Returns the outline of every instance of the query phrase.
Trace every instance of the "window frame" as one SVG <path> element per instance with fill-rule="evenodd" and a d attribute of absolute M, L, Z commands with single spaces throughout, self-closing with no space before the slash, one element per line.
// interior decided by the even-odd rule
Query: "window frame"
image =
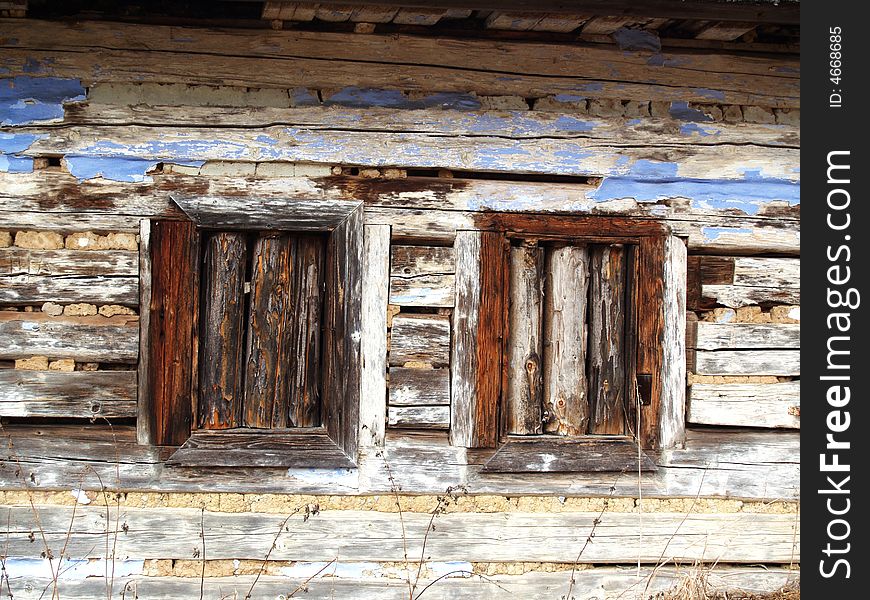
<path fill-rule="evenodd" d="M 505 450 L 512 440 L 520 443 L 530 466 L 527 470 L 549 470 L 544 461 L 534 459 L 533 454 L 543 452 L 544 442 L 558 442 L 554 437 L 514 440 L 504 435 L 502 418 L 504 377 L 507 340 L 506 330 L 509 289 L 509 247 L 511 238 L 532 238 L 546 240 L 636 244 L 632 312 L 636 316 L 636 374 L 648 375 L 649 389 L 641 389 L 641 395 L 649 399 L 640 406 L 641 427 L 637 439 L 642 450 L 653 451 L 681 445 L 684 434 L 685 378 L 685 244 L 661 222 L 627 217 L 488 213 L 476 223 L 477 229 L 457 232 L 456 249 L 457 274 L 452 353 L 451 444 L 468 448 Z M 587 445 L 595 436 L 583 436 L 560 441 L 566 445 L 575 440 Z M 597 469 L 593 466 L 589 470 L 614 470 L 610 467 Z M 638 307 L 644 307 L 643 316 L 639 314 Z M 571 471 L 587 469 L 572 466 Z"/>
<path fill-rule="evenodd" d="M 177 219 L 141 222 L 140 275 L 140 304 L 144 309 L 140 324 L 139 398 L 137 436 L 139 444 L 182 447 L 167 464 L 211 466 L 354 467 L 358 450 L 361 358 L 360 335 L 364 231 L 362 202 L 319 200 L 300 202 L 276 198 L 224 197 L 170 194 L 171 201 L 180 209 Z M 221 431 L 193 430 L 198 390 L 199 257 L 202 230 L 230 230 L 243 231 L 281 231 L 293 233 L 327 233 L 325 282 L 330 291 L 323 308 L 321 427 L 258 433 L 236 429 L 221 439 Z M 174 252 L 169 265 L 157 265 L 152 260 L 156 245 L 162 244 L 160 223 L 173 223 L 176 229 L 187 231 L 187 240 L 174 240 L 181 249 Z M 172 270 L 189 298 L 184 306 L 171 306 L 160 292 L 162 272 Z M 160 363 L 177 365 L 171 378 L 174 386 L 167 394 Z M 220 452 L 223 443 L 229 451 Z"/>

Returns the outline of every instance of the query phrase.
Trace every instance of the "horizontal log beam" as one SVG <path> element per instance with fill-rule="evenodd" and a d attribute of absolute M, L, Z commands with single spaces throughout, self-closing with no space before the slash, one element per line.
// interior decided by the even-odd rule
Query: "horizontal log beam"
<path fill-rule="evenodd" d="M 800 348 L 800 324 L 761 324 L 739 323 L 715 323 L 702 321 L 697 323 L 697 335 L 694 347 L 701 350 L 745 349 L 747 350 L 768 348 L 775 349 Z"/>
<path fill-rule="evenodd" d="M 132 371 L 61 372 L 29 371 L 2 369 L 0 373 L 0 417 L 40 417 L 91 419 L 136 418 L 136 373 Z"/>
<path fill-rule="evenodd" d="M 772 384 L 694 384 L 690 386 L 687 419 L 689 423 L 709 425 L 800 429 L 800 384 L 796 381 Z"/>
<path fill-rule="evenodd" d="M 0 304 L 13 305 L 39 305 L 48 301 L 59 303 L 73 303 L 118 304 L 130 306 L 136 306 L 139 300 L 138 277 L 75 276 L 19 275 L 8 276 L 2 275 L 0 279 Z"/>
<path fill-rule="evenodd" d="M 83 362 L 131 363 L 137 360 L 139 336 L 138 317 L 126 316 L 106 317 L 71 317 L 53 318 L 44 313 L 5 312 L 0 312 L 0 359 L 9 360 L 43 355 L 53 359 L 71 358 Z"/>
<path fill-rule="evenodd" d="M 800 350 L 722 350 L 712 351 L 698 350 L 696 354 L 696 373 L 702 375 L 759 375 L 800 376 Z"/>

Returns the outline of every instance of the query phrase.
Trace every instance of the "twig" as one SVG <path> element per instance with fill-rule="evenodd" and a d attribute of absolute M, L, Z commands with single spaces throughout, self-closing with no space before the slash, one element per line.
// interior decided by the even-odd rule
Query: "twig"
<path fill-rule="evenodd" d="M 278 539 L 285 528 L 291 517 L 299 513 L 301 509 L 297 507 L 285 518 L 278 530 L 259 570 L 247 593 L 244 598 L 244 600 L 250 600 L 254 588 L 265 569 L 272 552 L 276 547 Z"/>
<path fill-rule="evenodd" d="M 403 555 L 407 573 L 406 583 L 407 583 L 409 595 L 409 600 L 413 600 L 413 595 L 414 587 L 411 582 L 410 571 L 407 569 L 408 565 L 408 554 L 407 537 L 403 512 L 401 505 L 398 486 L 395 482 L 392 471 L 383 451 L 379 450 L 377 454 L 383 461 L 394 497 L 398 512 L 402 535 Z"/>
<path fill-rule="evenodd" d="M 453 575 L 462 574 L 464 578 L 473 577 L 477 577 L 486 582 L 494 585 L 503 591 L 509 593 L 511 592 L 496 581 L 484 575 L 465 570 L 455 570 L 444 574 L 438 577 L 425 586 L 416 597 L 411 600 L 417 600 L 431 587 L 440 581 Z"/>
<path fill-rule="evenodd" d="M 204 586 L 206 563 L 206 543 L 204 531 L 204 516 L 205 506 L 204 503 L 201 507 L 200 532 L 200 536 L 202 540 L 202 550 L 201 554 L 202 558 L 201 565 L 200 588 L 200 600 L 203 600 L 204 594 Z"/>
<path fill-rule="evenodd" d="M 297 592 L 307 589 L 307 585 L 315 578 L 318 576 L 330 566 L 335 563 L 337 559 L 333 558 L 328 562 L 320 569 L 297 586 L 286 598 L 290 598 L 294 597 Z"/>

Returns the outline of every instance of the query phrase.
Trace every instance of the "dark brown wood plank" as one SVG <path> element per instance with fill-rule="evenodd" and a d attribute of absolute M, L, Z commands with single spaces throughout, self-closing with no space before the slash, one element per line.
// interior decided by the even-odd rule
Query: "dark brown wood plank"
<path fill-rule="evenodd" d="M 482 472 L 497 473 L 545 473 L 568 472 L 635 472 L 639 469 L 647 472 L 656 470 L 655 465 L 647 455 L 639 451 L 636 442 L 628 438 L 585 438 L 567 440 L 566 439 L 540 438 L 510 439 L 483 465 Z"/>
<path fill-rule="evenodd" d="M 245 429 L 194 432 L 188 441 L 171 456 L 167 462 L 168 466 L 201 467 L 270 467 L 293 468 L 354 468 L 354 464 L 323 429 L 306 429 L 298 428 L 255 433 Z"/>
<path fill-rule="evenodd" d="M 247 251 L 247 240 L 245 235 L 240 233 L 221 232 L 210 235 L 204 242 L 205 251 L 201 274 L 202 290 L 202 307 L 201 330 L 199 338 L 199 382 L 197 408 L 197 427 L 208 429 L 226 429 L 240 426 L 243 394 L 243 378 L 242 361 L 244 345 L 245 298 L 244 294 Z"/>
<path fill-rule="evenodd" d="M 0 416 L 13 417 L 44 417 L 93 419 L 136 418 L 136 371 L 57 372 L 53 371 L 28 371 L 12 369 L 0 369 Z"/>
<path fill-rule="evenodd" d="M 323 366 L 322 422 L 330 436 L 352 459 L 356 458 L 358 438 L 360 380 L 361 369 L 360 349 L 363 242 L 363 211 L 361 206 L 331 233 L 327 246 L 325 277 L 327 294 L 324 311 Z"/>
<path fill-rule="evenodd" d="M 323 309 L 325 238 L 321 236 L 300 235 L 295 238 L 291 270 L 290 306 L 292 310 L 292 325 L 288 349 L 290 353 L 289 390 L 289 425 L 297 427 L 314 427 L 320 425 L 322 313 Z"/>
<path fill-rule="evenodd" d="M 734 283 L 735 265 L 735 258 L 731 257 L 711 256 L 701 256 L 699 261 L 700 267 L 700 279 L 701 285 L 729 285 Z"/>
<path fill-rule="evenodd" d="M 701 279 L 701 262 L 704 257 L 696 255 L 687 257 L 687 295 L 686 302 L 688 310 L 696 310 L 701 307 L 701 288 L 702 284 Z"/>
<path fill-rule="evenodd" d="M 659 441 L 659 420 L 663 386 L 660 377 L 663 359 L 662 346 L 664 331 L 664 295 L 665 237 L 648 237 L 641 239 L 638 250 L 637 280 L 632 292 L 637 310 L 637 374 L 649 376 L 650 386 L 646 397 L 642 392 L 639 437 L 641 445 L 644 449 L 657 448 Z"/>
<path fill-rule="evenodd" d="M 287 427 L 288 421 L 290 362 L 294 352 L 292 331 L 294 310 L 291 297 L 294 241 L 289 234 L 277 235 L 265 235 L 257 238 L 252 253 L 250 310 L 245 368 L 244 399 L 244 422 L 246 426 L 256 428 L 268 428 Z"/>
<path fill-rule="evenodd" d="M 198 276 L 199 236 L 193 224 L 185 221 L 154 221 L 151 230 L 152 264 L 152 291 L 149 328 L 152 400 L 154 408 L 152 429 L 156 445 L 180 445 L 189 437 L 192 421 L 195 339 L 198 305 Z"/>
<path fill-rule="evenodd" d="M 509 333 L 506 360 L 507 377 L 505 423 L 505 431 L 512 434 L 538 434 L 542 432 L 542 354 L 543 350 L 542 325 L 544 249 L 533 242 L 525 242 L 511 248 L 508 324 Z"/>
<path fill-rule="evenodd" d="M 589 272 L 589 256 L 587 246 L 564 246 L 547 251 L 544 299 L 543 392 L 544 432 L 572 436 L 586 434 L 589 423 L 589 402 L 587 396 L 586 359 L 587 326 L 586 319 Z"/>
<path fill-rule="evenodd" d="M 624 345 L 626 310 L 626 249 L 619 245 L 596 245 L 591 247 L 590 274 L 588 376 L 590 413 L 589 434 L 625 434 L 625 403 L 627 399 Z"/>
<path fill-rule="evenodd" d="M 450 369 L 425 369 L 393 367 L 389 371 L 389 405 L 396 406 L 445 405 L 450 405 Z"/>

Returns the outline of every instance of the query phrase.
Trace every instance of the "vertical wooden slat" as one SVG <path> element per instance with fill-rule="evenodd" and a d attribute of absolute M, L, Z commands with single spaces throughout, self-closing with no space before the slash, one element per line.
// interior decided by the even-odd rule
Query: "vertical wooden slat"
<path fill-rule="evenodd" d="M 638 323 L 640 310 L 635 300 L 638 275 L 638 245 L 626 245 L 625 250 L 626 262 L 625 266 L 626 288 L 625 301 L 626 305 L 625 314 L 624 351 L 625 379 L 625 432 L 636 437 L 638 432 L 639 406 L 637 371 Z"/>
<path fill-rule="evenodd" d="M 506 432 L 512 434 L 537 434 L 542 432 L 542 351 L 543 249 L 531 242 L 511 248 L 510 269 L 510 303 L 508 320 L 510 333 L 507 352 Z"/>
<path fill-rule="evenodd" d="M 250 297 L 250 309 L 244 389 L 244 421 L 246 426 L 257 428 L 287 427 L 288 422 L 288 405 L 290 361 L 294 351 L 289 332 L 292 324 L 293 310 L 290 297 L 292 282 L 291 260 L 293 240 L 288 234 L 257 237 L 252 253 Z"/>
<path fill-rule="evenodd" d="M 659 419 L 662 396 L 662 384 L 660 377 L 662 370 L 662 348 L 664 328 L 664 277 L 665 243 L 664 237 L 643 237 L 639 243 L 638 275 L 634 292 L 635 303 L 638 308 L 637 339 L 637 374 L 651 376 L 651 385 L 646 404 L 641 406 L 639 441 L 644 449 L 657 449 L 659 442 Z"/>
<path fill-rule="evenodd" d="M 246 235 L 239 233 L 221 232 L 213 234 L 204 242 L 205 251 L 201 274 L 202 294 L 202 319 L 199 346 L 199 387 L 197 415 L 197 426 L 206 429 L 223 429 L 241 426 L 241 412 L 243 396 L 242 362 L 244 343 L 244 290 L 247 248 Z"/>
<path fill-rule="evenodd" d="M 289 424 L 298 427 L 314 427 L 320 425 L 320 363 L 323 293 L 323 277 L 325 253 L 325 239 L 320 236 L 303 235 L 297 237 L 294 244 L 295 251 L 291 259 L 292 288 L 288 307 L 291 311 L 292 323 L 290 344 L 289 409 Z"/>
<path fill-rule="evenodd" d="M 665 241 L 664 247 L 663 292 L 663 312 L 662 359 L 659 379 L 662 381 L 661 404 L 658 425 L 659 436 L 658 443 L 660 448 L 682 447 L 685 439 L 686 399 L 686 287 L 687 253 L 686 246 L 682 240 L 674 236 L 670 236 Z"/>
<path fill-rule="evenodd" d="M 140 335 L 139 340 L 139 362 L 137 368 L 137 442 L 142 445 L 155 444 L 155 432 L 152 427 L 154 408 L 151 386 L 152 380 L 151 374 L 150 335 L 150 313 L 152 286 L 151 247 L 151 220 L 143 219 L 140 223 L 139 268 L 140 285 L 139 316 Z"/>
<path fill-rule="evenodd" d="M 545 262 L 546 268 L 544 304 L 543 393 L 544 421 L 544 432 L 565 435 L 581 435 L 586 433 L 589 419 L 589 406 L 587 398 L 586 362 L 586 315 L 589 262 L 588 249 L 584 246 L 566 246 L 549 251 Z"/>
<path fill-rule="evenodd" d="M 391 229 L 389 225 L 365 225 L 365 232 L 362 298 L 362 320 L 361 324 L 362 338 L 361 357 L 362 363 L 360 409 L 360 444 L 368 446 L 382 446 L 384 441 L 386 416 L 387 322 L 390 268 L 390 241 Z"/>
<path fill-rule="evenodd" d="M 192 222 L 154 221 L 151 228 L 152 268 L 149 336 L 150 388 L 153 408 L 151 428 L 156 445 L 180 445 L 189 437 L 192 422 L 195 334 L 197 307 L 198 234 Z"/>
<path fill-rule="evenodd" d="M 503 235 L 496 232 L 458 231 L 454 245 L 456 256 L 456 284 L 451 353 L 451 409 L 450 440 L 453 445 L 472 448 L 495 447 L 498 437 L 498 404 L 501 388 L 504 315 L 508 249 Z"/>
<path fill-rule="evenodd" d="M 591 248 L 588 370 L 589 396 L 591 413 L 589 434 L 623 434 L 625 430 L 625 410 L 626 388 L 624 342 L 624 334 L 626 311 L 625 301 L 626 263 L 624 246 L 619 245 L 596 245 Z"/>
<path fill-rule="evenodd" d="M 332 233 L 327 244 L 327 255 L 325 272 L 327 296 L 324 314 L 322 420 L 331 438 L 352 459 L 356 459 L 358 440 L 360 380 L 361 365 L 360 354 L 360 330 L 363 248 L 363 210 L 361 205 L 340 225 Z"/>

